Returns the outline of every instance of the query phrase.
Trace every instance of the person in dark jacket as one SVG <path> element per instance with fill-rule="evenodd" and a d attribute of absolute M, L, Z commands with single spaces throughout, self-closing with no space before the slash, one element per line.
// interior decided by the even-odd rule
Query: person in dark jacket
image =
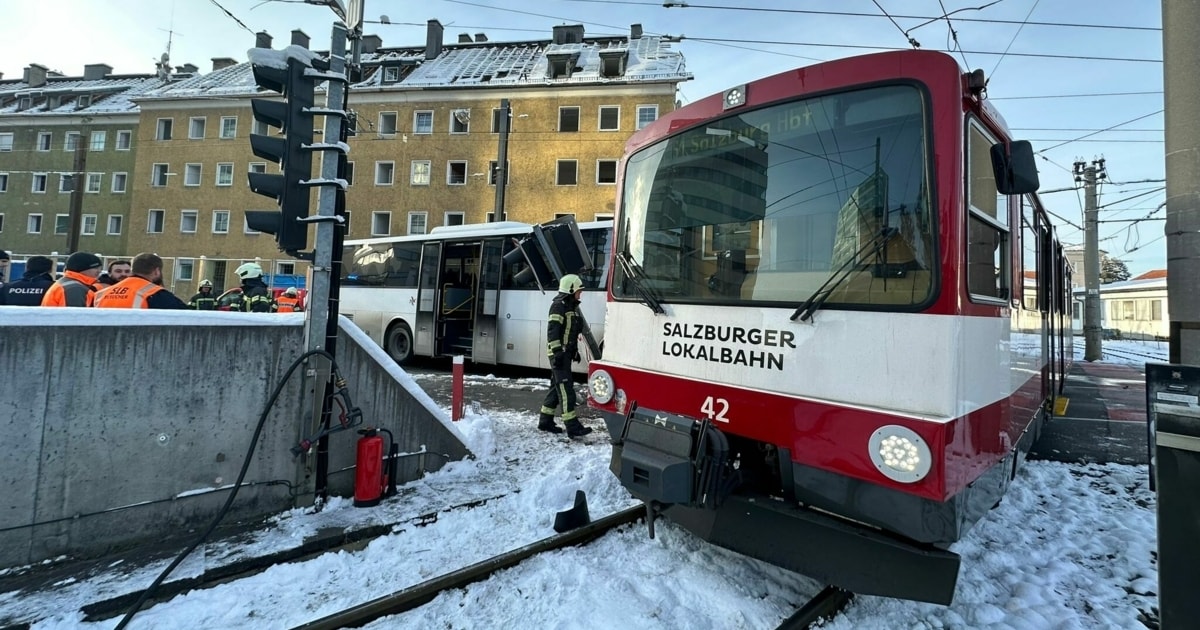
<path fill-rule="evenodd" d="M 97 279 L 95 286 L 97 291 L 114 285 L 133 274 L 130 261 L 126 260 L 115 260 L 108 264 L 106 273 L 102 273 Z"/>
<path fill-rule="evenodd" d="M 0 250 L 0 289 L 9 281 L 10 265 L 10 255 L 4 250 Z"/>
<path fill-rule="evenodd" d="M 551 375 L 550 387 L 540 410 L 539 429 L 553 433 L 561 433 L 562 429 L 555 424 L 554 417 L 560 402 L 562 406 L 562 419 L 569 437 L 578 437 L 590 434 L 593 430 L 579 422 L 576 411 L 576 397 L 571 368 L 571 360 L 578 360 L 578 338 L 582 331 L 583 323 L 578 309 L 583 287 L 582 281 L 578 275 L 568 273 L 560 280 L 558 293 L 554 299 L 549 310 L 547 330 L 547 344 Z"/>
<path fill-rule="evenodd" d="M 198 293 L 193 296 L 188 303 L 189 308 L 196 310 L 209 311 L 216 310 L 217 304 L 217 297 L 213 293 L 213 285 L 210 280 L 205 279 L 200 283 Z"/>
<path fill-rule="evenodd" d="M 258 263 L 245 263 L 237 268 L 234 272 L 241 278 L 242 297 L 240 310 L 244 312 L 269 313 L 275 312 L 277 308 L 276 304 L 268 287 L 262 280 L 262 268 Z"/>
<path fill-rule="evenodd" d="M 0 289 L 0 305 L 27 306 L 40 306 L 45 292 L 55 283 L 51 273 L 55 263 L 49 258 L 42 256 L 33 256 L 26 261 L 24 277 L 20 280 L 4 285 Z"/>

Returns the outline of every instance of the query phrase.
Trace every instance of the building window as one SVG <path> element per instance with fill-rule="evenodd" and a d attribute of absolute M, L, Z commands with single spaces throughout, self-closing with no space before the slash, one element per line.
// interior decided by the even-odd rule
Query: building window
<path fill-rule="evenodd" d="M 0 133 L 0 152 L 9 152 L 13 151 L 14 133 Z"/>
<path fill-rule="evenodd" d="M 163 232 L 165 220 L 165 210 L 150 210 L 148 216 L 147 233 L 159 234 Z"/>
<path fill-rule="evenodd" d="M 443 225 L 450 226 L 454 226 L 463 225 L 465 222 L 465 213 L 460 211 L 454 211 L 450 212 L 444 212 L 444 218 Z"/>
<path fill-rule="evenodd" d="M 598 125 L 599 131 L 618 131 L 620 127 L 620 106 L 602 106 L 599 108 Z"/>
<path fill-rule="evenodd" d="M 64 151 L 75 151 L 79 146 L 81 135 L 79 132 L 66 132 L 64 139 Z"/>
<path fill-rule="evenodd" d="M 249 163 L 248 168 L 249 173 L 266 173 L 266 164 L 259 162 L 252 162 L 254 163 Z"/>
<path fill-rule="evenodd" d="M 81 235 L 86 236 L 92 236 L 96 234 L 96 232 L 98 221 L 98 216 L 94 214 L 82 214 L 81 231 Z"/>
<path fill-rule="evenodd" d="M 576 106 L 574 107 L 559 107 L 559 119 L 558 132 L 578 132 L 580 120 L 580 108 Z"/>
<path fill-rule="evenodd" d="M 194 268 L 194 259 L 188 258 L 176 258 L 175 271 L 176 279 L 182 281 L 189 281 L 193 280 Z"/>
<path fill-rule="evenodd" d="M 392 185 L 394 182 L 394 162 L 389 161 L 387 162 L 375 162 L 375 183 L 377 186 L 382 185 Z"/>
<path fill-rule="evenodd" d="M 451 111 L 450 122 L 450 133 L 455 134 L 464 134 L 469 132 L 470 113 L 470 109 L 456 109 Z"/>
<path fill-rule="evenodd" d="M 221 117 L 220 139 L 231 139 L 236 138 L 237 132 L 237 117 Z"/>
<path fill-rule="evenodd" d="M 468 163 L 465 161 L 449 161 L 447 164 L 447 185 L 466 185 Z"/>
<path fill-rule="evenodd" d="M 418 186 L 429 185 L 431 181 L 431 161 L 412 161 L 411 166 L 410 181 L 411 185 Z"/>
<path fill-rule="evenodd" d="M 90 141 L 89 150 L 94 152 L 98 151 L 102 151 L 105 149 L 107 133 L 106 131 L 92 131 L 90 135 Z"/>
<path fill-rule="evenodd" d="M 32 176 L 32 184 L 31 191 L 34 193 L 45 193 L 47 190 L 47 181 L 48 175 L 44 173 L 34 173 Z"/>
<path fill-rule="evenodd" d="M 577 160 L 558 160 L 556 172 L 556 185 L 563 186 L 570 186 L 577 185 Z"/>
<path fill-rule="evenodd" d="M 1150 304 L 1151 314 L 1150 319 L 1153 321 L 1161 321 L 1163 316 L 1162 313 L 1162 300 L 1151 300 Z"/>
<path fill-rule="evenodd" d="M 132 132 L 128 130 L 122 130 L 117 132 L 116 145 L 116 150 L 121 151 L 127 151 L 131 149 L 131 144 Z"/>
<path fill-rule="evenodd" d="M 181 218 L 180 229 L 181 233 L 194 233 L 197 231 L 198 219 L 198 211 L 194 210 L 183 210 L 181 213 Z"/>
<path fill-rule="evenodd" d="M 126 192 L 127 180 L 127 173 L 122 172 L 118 172 L 112 174 L 112 183 L 111 192 L 116 193 L 122 193 Z"/>
<path fill-rule="evenodd" d="M 255 235 L 260 234 L 260 232 L 249 227 L 248 223 L 246 223 L 244 217 L 243 226 L 243 233 L 249 235 Z"/>
<path fill-rule="evenodd" d="M 395 66 L 385 67 L 384 70 L 383 81 L 386 83 L 393 83 L 399 80 L 400 76 L 400 68 Z"/>
<path fill-rule="evenodd" d="M 4 213 L 0 213 L 0 233 L 3 233 L 4 223 Z"/>
<path fill-rule="evenodd" d="M 76 109 L 84 109 L 90 107 L 91 101 L 91 95 L 80 95 L 77 100 Z"/>
<path fill-rule="evenodd" d="M 232 186 L 233 178 L 234 163 L 217 163 L 216 186 Z"/>
<path fill-rule="evenodd" d="M 31 234 L 40 234 L 42 229 L 42 214 L 30 214 L 27 219 L 27 232 Z"/>
<path fill-rule="evenodd" d="M 491 133 L 498 133 L 501 131 L 502 115 L 504 110 L 496 108 L 492 110 Z M 510 114 L 509 119 L 509 127 L 508 131 L 512 132 L 512 119 Z"/>
<path fill-rule="evenodd" d="M 614 220 L 614 213 L 595 213 L 594 218 L 595 222 L 596 221 Z"/>
<path fill-rule="evenodd" d="M 416 111 L 414 115 L 413 134 L 431 134 L 433 131 L 433 111 Z"/>
<path fill-rule="evenodd" d="M 37 139 L 36 150 L 42 152 L 47 152 L 51 150 L 52 146 L 52 132 L 39 132 Z"/>
<path fill-rule="evenodd" d="M 597 176 L 596 183 L 604 185 L 615 184 L 617 177 L 617 160 L 597 160 Z"/>
<path fill-rule="evenodd" d="M 574 218 L 576 216 L 574 212 L 555 212 L 555 219 L 560 219 L 565 217 L 569 217 Z"/>
<path fill-rule="evenodd" d="M 972 123 L 969 130 L 967 164 L 969 214 L 967 237 L 967 282 L 969 292 L 975 296 L 992 299 L 1008 300 L 1010 286 L 1009 219 L 1008 197 L 998 193 L 990 157 L 990 148 L 995 143 L 978 124 Z"/>
<path fill-rule="evenodd" d="M 488 176 L 490 185 L 494 186 L 497 180 L 498 162 L 499 161 L 493 160 L 489 162 Z M 511 184 L 511 162 L 506 161 L 505 175 L 504 180 L 506 185 Z"/>
<path fill-rule="evenodd" d="M 173 119 L 169 118 L 157 118 L 156 137 L 157 140 L 171 140 L 172 138 Z"/>
<path fill-rule="evenodd" d="M 354 184 L 354 167 L 355 163 L 353 161 L 349 161 L 346 163 L 345 174 L 345 178 L 348 187 Z"/>
<path fill-rule="evenodd" d="M 266 136 L 270 134 L 270 127 L 264 122 L 256 119 L 252 121 L 252 134 L 263 136 Z"/>
<path fill-rule="evenodd" d="M 74 175 L 72 174 L 62 173 L 64 174 L 60 174 L 58 191 L 61 193 L 72 192 L 74 189 Z"/>
<path fill-rule="evenodd" d="M 658 119 L 658 105 L 639 105 L 637 108 L 637 129 L 641 129 Z"/>
<path fill-rule="evenodd" d="M 295 267 L 295 263 L 289 262 L 277 262 L 275 270 L 276 275 L 280 275 L 287 276 L 296 275 Z"/>
<path fill-rule="evenodd" d="M 185 173 L 184 186 L 193 187 L 200 186 L 202 175 L 202 164 L 196 163 L 185 164 Z"/>
<path fill-rule="evenodd" d="M 0 193 L 6 193 L 8 186 L 8 173 L 0 173 Z"/>
<path fill-rule="evenodd" d="M 102 173 L 87 173 L 86 190 L 87 193 L 100 193 L 102 185 Z"/>
<path fill-rule="evenodd" d="M 107 234 L 112 235 L 121 235 L 123 225 L 123 216 L 119 215 L 108 215 L 107 220 Z"/>
<path fill-rule="evenodd" d="M 214 210 L 212 224 L 212 233 L 217 234 L 227 234 L 229 230 L 229 224 L 230 212 L 227 210 Z"/>
<path fill-rule="evenodd" d="M 167 186 L 168 178 L 168 171 L 169 165 L 164 163 L 157 163 L 152 165 L 152 180 L 151 185 L 154 187 L 163 187 Z"/>
<path fill-rule="evenodd" d="M 427 212 L 408 212 L 408 235 L 414 235 L 425 234 L 427 230 Z"/>
<path fill-rule="evenodd" d="M 486 215 L 486 219 L 485 219 L 487 223 L 491 223 L 495 221 L 495 212 L 487 212 Z M 500 221 L 507 221 L 507 213 L 502 213 Z"/>
<path fill-rule="evenodd" d="M 54 235 L 64 235 L 68 234 L 70 226 L 70 216 L 67 214 L 56 214 L 55 216 Z"/>
<path fill-rule="evenodd" d="M 385 135 L 394 135 L 397 131 L 397 112 L 381 112 L 379 115 L 378 133 Z"/>
<path fill-rule="evenodd" d="M 189 119 L 189 139 L 203 139 L 205 135 L 206 121 L 206 117 L 194 117 Z"/>
<path fill-rule="evenodd" d="M 390 235 L 391 212 L 387 211 L 376 211 L 372 213 L 371 232 L 372 236 L 386 236 Z"/>

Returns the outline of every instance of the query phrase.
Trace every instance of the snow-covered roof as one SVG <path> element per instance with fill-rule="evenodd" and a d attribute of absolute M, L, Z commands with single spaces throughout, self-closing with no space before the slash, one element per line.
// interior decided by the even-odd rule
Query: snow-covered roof
<path fill-rule="evenodd" d="M 163 85 L 164 81 L 153 75 L 126 75 L 122 76 L 109 76 L 101 79 L 63 78 L 49 78 L 45 83 L 35 87 L 23 80 L 9 81 L 0 81 L 0 115 L 86 115 L 136 113 L 139 109 L 131 99 Z M 20 109 L 21 100 L 25 97 L 31 98 L 29 107 Z M 87 106 L 81 108 L 79 98 L 86 96 L 89 100 Z"/>
<path fill-rule="evenodd" d="M 427 60 L 425 48 L 382 48 L 362 56 L 365 78 L 351 89 L 418 89 L 472 87 L 496 87 L 665 82 L 678 82 L 692 79 L 681 53 L 672 49 L 668 40 L 653 36 L 634 38 L 608 36 L 586 39 L 580 43 L 560 44 L 544 41 L 506 43 L 494 42 L 443 46 L 436 57 Z M 159 100 L 218 95 L 251 95 L 258 92 L 249 62 L 243 62 L 203 75 L 172 83 L 142 94 L 139 100 Z M 624 56 L 624 71 L 614 76 L 604 76 L 602 54 Z M 551 77 L 551 56 L 571 59 L 570 72 Z M 393 82 L 384 68 L 400 67 Z"/>

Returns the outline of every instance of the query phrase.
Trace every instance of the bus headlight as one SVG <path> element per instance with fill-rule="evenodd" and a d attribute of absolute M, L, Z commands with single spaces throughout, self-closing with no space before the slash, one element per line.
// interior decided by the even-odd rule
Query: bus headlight
<path fill-rule="evenodd" d="M 876 430 L 870 438 L 868 447 L 870 458 L 880 472 L 890 479 L 904 483 L 914 483 L 924 478 L 930 470 L 932 461 L 931 452 L 924 440 L 915 432 L 905 427 L 897 425 L 888 425 Z"/>
<path fill-rule="evenodd" d="M 604 404 L 608 403 L 613 399 L 615 391 L 614 382 L 610 374 L 602 369 L 597 369 L 591 373 L 588 380 L 589 392 L 591 396 L 597 403 Z"/>

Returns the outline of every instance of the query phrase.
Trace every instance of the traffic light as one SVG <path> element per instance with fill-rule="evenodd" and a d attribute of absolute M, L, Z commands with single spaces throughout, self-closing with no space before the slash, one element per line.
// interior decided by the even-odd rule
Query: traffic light
<path fill-rule="evenodd" d="M 254 80 L 260 88 L 280 93 L 286 100 L 253 99 L 251 103 L 254 119 L 281 130 L 282 137 L 257 134 L 251 134 L 250 141 L 254 155 L 280 165 L 281 173 L 248 173 L 249 185 L 253 192 L 277 199 L 280 211 L 246 211 L 246 220 L 249 228 L 275 235 L 279 250 L 294 254 L 308 246 L 308 224 L 299 220 L 309 216 L 310 196 L 310 179 L 312 175 L 313 113 L 316 83 L 326 80 L 315 73 L 309 75 L 307 71 L 328 71 L 328 63 L 310 55 L 302 56 L 284 51 L 253 49 L 251 57 Z"/>
<path fill-rule="evenodd" d="M 513 276 L 514 283 L 521 287 L 535 282 L 541 290 L 555 285 L 555 281 L 563 275 L 593 269 L 592 258 L 573 217 L 564 217 L 542 225 L 533 225 L 532 234 L 519 240 L 514 239 L 515 248 L 504 255 L 504 262 L 511 267 L 523 262 L 526 266 Z"/>

